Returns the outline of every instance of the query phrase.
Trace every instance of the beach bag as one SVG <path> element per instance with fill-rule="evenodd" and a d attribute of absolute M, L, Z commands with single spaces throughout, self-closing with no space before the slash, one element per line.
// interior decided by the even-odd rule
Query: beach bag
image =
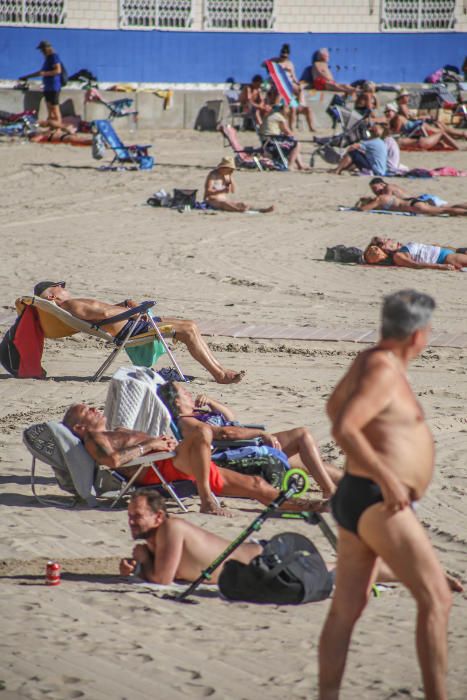
<path fill-rule="evenodd" d="M 328 261 L 332 261 L 344 263 L 357 263 L 359 264 L 363 262 L 363 251 L 355 246 L 348 247 L 344 245 L 338 245 L 327 249 L 326 250 L 325 257 L 324 259 Z"/>
<path fill-rule="evenodd" d="M 46 373 L 41 364 L 44 342 L 44 334 L 40 326 L 36 310 L 29 305 L 5 333 L 0 343 L 0 362 L 11 375 L 17 378 L 34 378 L 41 379 L 45 377 Z"/>
<path fill-rule="evenodd" d="M 61 70 L 60 77 L 61 87 L 63 87 L 67 85 L 69 79 L 67 70 L 63 63 L 60 60 Z"/>
<path fill-rule="evenodd" d="M 297 604 L 324 600 L 330 596 L 333 586 L 333 575 L 328 571 L 324 561 L 311 540 L 301 534 L 286 532 L 274 536 L 264 547 L 262 553 L 256 557 L 247 565 L 233 559 L 226 562 L 218 580 L 218 585 L 222 594 L 227 600 L 260 603 L 283 604 Z"/>
<path fill-rule="evenodd" d="M 104 158 L 106 149 L 104 141 L 102 135 L 99 133 L 94 133 L 92 139 L 92 157 L 97 160 L 100 160 Z"/>
<path fill-rule="evenodd" d="M 174 189 L 173 193 L 172 202 L 171 206 L 175 208 L 194 208 L 196 204 L 196 200 L 197 190 L 183 189 Z"/>
<path fill-rule="evenodd" d="M 287 457 L 283 452 L 271 447 L 262 445 L 260 446 L 248 446 L 226 449 L 221 451 L 215 452 L 212 456 L 213 461 L 219 466 L 225 468 L 247 475 L 260 476 L 276 488 L 280 488 L 285 474 L 290 468 Z"/>

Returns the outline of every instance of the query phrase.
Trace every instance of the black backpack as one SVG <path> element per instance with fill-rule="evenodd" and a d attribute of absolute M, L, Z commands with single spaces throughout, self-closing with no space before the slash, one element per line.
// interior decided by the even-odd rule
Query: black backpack
<path fill-rule="evenodd" d="M 264 547 L 263 552 L 246 565 L 233 559 L 226 562 L 218 581 L 220 591 L 227 600 L 279 604 L 296 604 L 324 600 L 330 596 L 333 586 L 334 576 L 329 572 L 320 554 L 312 542 L 303 535 L 286 532 L 274 536 Z"/>
<path fill-rule="evenodd" d="M 5 333 L 0 343 L 0 362 L 9 373 L 15 377 L 17 377 L 20 364 L 20 355 L 14 343 L 15 336 L 21 317 L 19 316 L 16 320 L 13 326 L 10 327 Z"/>
<path fill-rule="evenodd" d="M 69 78 L 67 70 L 63 63 L 63 62 L 60 61 L 61 69 L 60 77 L 61 87 L 64 87 L 68 82 Z"/>

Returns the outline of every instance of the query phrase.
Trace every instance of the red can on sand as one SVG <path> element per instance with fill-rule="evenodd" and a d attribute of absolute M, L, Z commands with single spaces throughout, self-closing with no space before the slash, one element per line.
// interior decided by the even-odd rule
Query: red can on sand
<path fill-rule="evenodd" d="M 61 568 L 59 563 L 52 561 L 48 561 L 46 567 L 46 579 L 45 581 L 46 585 L 52 586 L 59 585 L 61 582 L 60 574 Z"/>

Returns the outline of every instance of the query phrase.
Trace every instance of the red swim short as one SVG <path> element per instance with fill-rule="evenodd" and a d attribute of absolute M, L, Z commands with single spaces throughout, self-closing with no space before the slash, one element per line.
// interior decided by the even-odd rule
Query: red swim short
<path fill-rule="evenodd" d="M 165 479 L 169 482 L 180 480 L 189 480 L 195 483 L 195 478 L 177 469 L 173 464 L 173 459 L 163 459 L 154 463 Z M 223 492 L 224 481 L 215 462 L 211 462 L 210 467 L 209 481 L 212 492 L 218 496 Z M 150 467 L 142 478 L 141 485 L 145 485 L 161 484 L 160 480 Z"/>
<path fill-rule="evenodd" d="M 319 76 L 314 79 L 313 84 L 313 88 L 317 90 L 325 90 L 328 82 L 324 77 L 320 76 Z"/>

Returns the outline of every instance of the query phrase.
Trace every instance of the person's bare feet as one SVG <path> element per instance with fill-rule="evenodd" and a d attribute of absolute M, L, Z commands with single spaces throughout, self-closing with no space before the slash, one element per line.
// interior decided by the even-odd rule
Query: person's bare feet
<path fill-rule="evenodd" d="M 215 501 L 210 500 L 200 506 L 200 512 L 206 514 L 220 516 L 229 518 L 233 517 L 231 512 L 228 509 L 218 506 Z"/>
<path fill-rule="evenodd" d="M 450 589 L 454 592 L 463 592 L 464 589 L 462 584 L 458 579 L 451 575 L 447 573 L 446 572 L 445 576 Z"/>
<path fill-rule="evenodd" d="M 230 370 L 224 370 L 224 374 L 216 378 L 217 383 L 225 384 L 238 383 L 242 380 L 246 373 L 244 370 L 237 372 Z"/>

